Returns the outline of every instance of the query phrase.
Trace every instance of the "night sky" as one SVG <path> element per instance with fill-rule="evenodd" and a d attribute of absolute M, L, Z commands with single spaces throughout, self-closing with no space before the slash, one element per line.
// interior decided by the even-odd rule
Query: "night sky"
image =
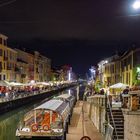
<path fill-rule="evenodd" d="M 88 69 L 92 65 L 94 65 L 99 61 L 114 54 L 116 51 L 127 50 L 133 43 L 140 44 L 140 10 L 134 10 L 131 5 L 135 0 L 0 0 L 0 33 L 7 35 L 9 38 L 9 46 L 21 48 L 26 48 L 32 50 L 37 50 L 52 59 L 53 66 L 60 66 L 66 64 L 70 64 L 77 73 L 84 74 Z"/>

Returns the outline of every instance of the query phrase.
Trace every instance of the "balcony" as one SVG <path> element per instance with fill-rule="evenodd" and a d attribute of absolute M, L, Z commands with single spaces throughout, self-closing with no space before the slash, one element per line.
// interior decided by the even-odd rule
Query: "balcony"
<path fill-rule="evenodd" d="M 29 63 L 19 58 L 17 58 L 17 61 L 25 64 L 27 64 Z"/>

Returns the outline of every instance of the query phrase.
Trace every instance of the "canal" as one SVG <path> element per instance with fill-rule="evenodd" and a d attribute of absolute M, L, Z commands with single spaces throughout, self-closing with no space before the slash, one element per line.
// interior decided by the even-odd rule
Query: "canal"
<path fill-rule="evenodd" d="M 46 101 L 48 99 L 44 99 L 46 100 L 40 101 L 37 103 L 28 105 L 17 109 L 9 112 L 5 114 L 2 115 L 1 113 L 0 118 L 0 140 L 19 140 L 19 138 L 15 137 L 16 130 L 18 125 L 19 125 L 19 123 L 23 118 L 24 114 L 26 113 L 35 107 Z M 74 88 L 72 88 L 68 90 L 63 91 L 63 92 L 57 94 L 65 94 L 63 93 L 73 94 L 75 97 L 77 93 L 76 87 Z"/>

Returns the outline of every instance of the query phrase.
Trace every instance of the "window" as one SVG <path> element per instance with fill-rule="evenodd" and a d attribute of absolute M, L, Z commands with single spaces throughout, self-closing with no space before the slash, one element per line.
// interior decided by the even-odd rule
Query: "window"
<path fill-rule="evenodd" d="M 12 52 L 10 50 L 9 54 L 10 52 L 10 60 L 12 60 Z"/>
<path fill-rule="evenodd" d="M 5 50 L 4 52 L 4 59 L 5 57 Z"/>
<path fill-rule="evenodd" d="M 2 56 L 2 49 L 0 49 L 0 56 Z"/>
<path fill-rule="evenodd" d="M 0 69 L 2 69 L 2 62 L 0 62 Z"/>
<path fill-rule="evenodd" d="M 7 40 L 4 40 L 4 45 L 7 46 Z"/>
<path fill-rule="evenodd" d="M 3 76 L 3 80 L 6 80 L 6 76 L 4 74 Z"/>
<path fill-rule="evenodd" d="M 2 44 L 2 38 L 0 38 L 0 44 Z"/>
<path fill-rule="evenodd" d="M 140 51 L 138 51 L 134 53 L 133 58 L 134 67 L 138 65 L 140 62 Z"/>
<path fill-rule="evenodd" d="M 5 69 L 5 62 L 4 64 L 4 71 Z"/>

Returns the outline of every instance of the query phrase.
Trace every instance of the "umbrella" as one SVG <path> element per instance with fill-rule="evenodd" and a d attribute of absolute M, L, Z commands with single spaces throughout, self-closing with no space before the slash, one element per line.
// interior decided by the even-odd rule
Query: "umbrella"
<path fill-rule="evenodd" d="M 116 89 L 124 89 L 128 87 L 128 85 L 122 83 L 118 83 L 116 84 L 115 84 L 109 87 L 109 88 Z"/>
<path fill-rule="evenodd" d="M 0 80 L 0 86 L 10 86 L 9 82 L 2 80 Z"/>
<path fill-rule="evenodd" d="M 10 85 L 13 86 L 23 86 L 24 84 L 23 83 L 11 82 Z"/>

